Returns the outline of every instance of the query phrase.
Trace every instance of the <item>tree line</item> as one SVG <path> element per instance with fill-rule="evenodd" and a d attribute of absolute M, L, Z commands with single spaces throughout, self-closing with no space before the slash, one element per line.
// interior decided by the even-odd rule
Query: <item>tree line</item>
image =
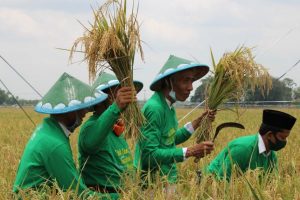
<path fill-rule="evenodd" d="M 263 95 L 257 88 L 253 93 L 249 88 L 245 93 L 243 101 L 296 101 L 300 102 L 300 87 L 297 87 L 297 85 L 292 79 L 288 78 L 281 80 L 275 79 L 277 78 L 272 77 L 273 86 L 269 93 Z M 204 100 L 206 93 L 206 89 L 212 80 L 213 76 L 209 76 L 201 80 L 201 86 L 197 87 L 194 94 L 191 98 L 191 102 L 200 102 Z M 0 88 L 0 105 L 15 105 L 16 103 L 13 97 L 10 93 L 5 91 Z M 20 99 L 17 95 L 16 98 L 20 105 L 36 105 L 38 102 L 38 100 L 30 100 Z"/>
<path fill-rule="evenodd" d="M 284 80 L 279 80 L 273 77 L 272 78 L 272 84 L 273 84 L 272 88 L 269 92 L 268 94 L 262 94 L 260 90 L 256 89 L 253 93 L 250 89 L 245 89 L 245 94 L 242 100 L 240 101 L 300 101 L 300 87 L 297 87 L 297 85 L 292 79 L 288 78 L 282 79 Z M 205 98 L 206 93 L 206 89 L 213 78 L 212 76 L 209 76 L 201 80 L 201 86 L 197 87 L 194 94 L 191 98 L 191 102 L 200 102 L 204 100 Z"/>
<path fill-rule="evenodd" d="M 0 105 L 6 105 L 10 106 L 11 105 L 15 105 L 16 103 L 15 99 L 13 97 L 10 93 L 5 91 L 0 88 Z M 38 100 L 31 100 L 19 99 L 19 97 L 17 96 L 15 97 L 19 104 L 23 106 L 27 106 L 28 104 L 28 106 L 35 105 L 38 103 Z"/>

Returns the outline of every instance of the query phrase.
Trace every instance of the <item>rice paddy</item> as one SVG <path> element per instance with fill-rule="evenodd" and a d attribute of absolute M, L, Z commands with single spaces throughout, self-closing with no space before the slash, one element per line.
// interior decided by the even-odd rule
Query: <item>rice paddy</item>
<path fill-rule="evenodd" d="M 292 108 L 278 108 L 278 110 L 287 112 L 295 116 L 298 120 L 295 125 L 288 140 L 287 146 L 282 150 L 278 152 L 279 170 L 279 175 L 270 175 L 261 179 L 258 171 L 252 171 L 247 173 L 242 177 L 236 177 L 231 183 L 223 182 L 218 182 L 203 175 L 200 185 L 196 185 L 196 170 L 204 166 L 231 140 L 239 136 L 256 133 L 260 125 L 262 114 L 262 109 L 253 109 L 251 108 L 243 111 L 238 121 L 245 126 L 246 130 L 230 129 L 230 128 L 222 130 L 215 142 L 215 151 L 210 155 L 196 163 L 191 159 L 177 165 L 180 177 L 177 186 L 177 194 L 171 199 L 300 199 L 300 155 L 298 150 L 300 142 L 300 128 L 299 123 L 300 113 L 300 109 Z M 12 185 L 14 181 L 19 161 L 26 143 L 35 127 L 31 123 L 25 116 L 20 109 L 14 108 L 4 108 L 0 107 L 0 158 L 1 162 L 0 169 L 0 199 L 12 199 Z M 156 183 L 151 190 L 141 190 L 138 184 L 138 180 L 133 180 L 127 179 L 125 187 L 121 194 L 121 199 L 163 199 L 165 198 L 161 183 Z M 42 194 L 36 192 L 29 195 L 27 199 L 70 199 L 69 191 L 62 193 L 56 193 L 51 190 Z M 223 122 L 236 121 L 236 115 L 229 111 L 222 111 L 217 114 L 216 120 L 213 125 L 219 124 Z M 77 146 L 78 128 L 75 133 L 70 138 L 74 159 L 77 160 Z M 45 115 L 35 113 L 32 108 L 26 108 L 26 110 L 36 124 L 40 123 Z M 200 108 L 194 112 L 186 119 L 182 121 L 180 126 L 191 120 L 203 112 Z M 177 114 L 179 119 L 189 111 L 188 109 L 177 109 Z M 188 146 L 196 141 L 192 138 L 181 146 Z"/>

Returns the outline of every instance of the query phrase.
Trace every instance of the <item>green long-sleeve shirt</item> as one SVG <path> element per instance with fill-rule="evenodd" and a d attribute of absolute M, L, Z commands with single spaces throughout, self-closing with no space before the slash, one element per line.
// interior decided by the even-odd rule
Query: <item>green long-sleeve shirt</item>
<path fill-rule="evenodd" d="M 15 181 L 13 187 L 13 192 L 18 193 L 19 190 L 31 188 L 38 189 L 44 184 L 51 186 L 56 181 L 61 189 L 65 191 L 70 188 L 77 191 L 79 195 L 86 191 L 88 195 L 95 195 L 102 198 L 108 199 L 112 198 L 117 199 L 119 195 L 115 194 L 111 195 L 96 193 L 87 189 L 87 188 L 82 181 L 76 169 L 68 137 L 65 134 L 58 122 L 54 118 L 48 117 L 43 120 L 43 122 L 36 129 L 29 140 L 24 150 L 18 169 Z"/>
<path fill-rule="evenodd" d="M 181 162 L 184 160 L 183 149 L 175 146 L 187 140 L 192 135 L 184 128 L 178 129 L 178 123 L 174 107 L 168 105 L 164 96 L 161 92 L 155 92 L 152 96 L 146 103 L 142 110 L 147 122 L 147 124 L 141 128 L 142 136 L 136 146 L 135 157 L 134 163 L 136 167 L 140 166 L 143 171 L 149 170 L 154 173 L 159 170 L 160 176 L 167 176 L 168 182 L 173 183 L 177 182 L 177 175 L 176 162 Z"/>
<path fill-rule="evenodd" d="M 209 173 L 216 174 L 217 178 L 222 179 L 226 176 L 226 179 L 229 180 L 231 176 L 232 167 L 235 165 L 240 168 L 241 172 L 245 172 L 249 169 L 254 170 L 252 169 L 261 168 L 265 171 L 272 170 L 273 168 L 277 168 L 277 158 L 275 152 L 272 150 L 268 156 L 263 153 L 259 154 L 258 141 L 258 134 L 253 135 L 240 137 L 230 142 L 227 147 L 223 149 L 209 165 L 207 169 Z"/>
<path fill-rule="evenodd" d="M 13 188 L 13 191 L 16 192 L 20 189 L 33 188 L 38 188 L 42 184 L 46 182 L 50 185 L 56 180 L 60 188 L 67 189 L 71 186 L 74 190 L 79 183 L 78 192 L 80 193 L 87 189 L 80 179 L 73 160 L 69 139 L 65 134 L 56 120 L 52 118 L 45 118 L 42 124 L 38 126 L 29 140 L 26 146 L 18 168 L 17 174 Z"/>
<path fill-rule="evenodd" d="M 113 131 L 113 126 L 119 118 L 120 112 L 118 106 L 114 103 L 104 112 L 100 115 L 92 115 L 83 125 L 81 129 L 78 141 L 79 153 L 79 161 L 80 169 L 82 172 L 82 177 L 87 185 L 99 185 L 105 187 L 112 187 L 117 188 L 121 186 L 121 176 L 126 172 L 133 170 L 133 161 L 131 153 L 127 143 L 123 135 L 117 137 Z"/>

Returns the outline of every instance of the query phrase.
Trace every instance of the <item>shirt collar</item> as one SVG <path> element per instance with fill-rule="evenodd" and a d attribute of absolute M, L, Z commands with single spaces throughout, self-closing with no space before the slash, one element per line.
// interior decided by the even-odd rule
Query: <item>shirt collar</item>
<path fill-rule="evenodd" d="M 269 156 L 270 152 L 267 153 L 266 150 L 266 148 L 262 137 L 259 133 L 258 135 L 258 146 L 259 154 L 264 154 L 265 156 Z"/>
<path fill-rule="evenodd" d="M 165 97 L 168 107 L 169 105 L 169 107 L 171 110 L 173 106 L 172 105 L 171 101 L 170 101 L 166 98 Z"/>
<path fill-rule="evenodd" d="M 67 138 L 68 137 L 72 134 L 71 133 L 65 126 L 66 125 L 61 124 L 63 123 L 58 122 L 63 131 Z"/>

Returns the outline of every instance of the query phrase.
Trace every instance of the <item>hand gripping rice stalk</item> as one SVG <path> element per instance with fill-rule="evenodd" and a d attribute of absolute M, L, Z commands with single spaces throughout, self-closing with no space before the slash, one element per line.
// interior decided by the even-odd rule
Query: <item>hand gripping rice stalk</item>
<path fill-rule="evenodd" d="M 243 46 L 238 48 L 233 52 L 227 53 L 226 52 L 216 65 L 212 51 L 211 55 L 214 72 L 214 76 L 212 81 L 207 90 L 206 105 L 206 109 L 215 110 L 221 105 L 227 102 L 228 100 L 233 101 L 239 101 L 244 96 L 246 91 L 250 88 L 253 93 L 256 88 L 260 89 L 263 94 L 271 89 L 272 85 L 272 81 L 270 76 L 266 68 L 261 65 L 256 63 L 252 54 L 251 49 Z M 211 140 L 212 124 L 207 115 L 206 115 L 201 122 L 200 126 L 195 131 L 196 142 L 199 143 L 203 140 Z"/>
<path fill-rule="evenodd" d="M 95 78 L 97 71 L 102 71 L 107 68 L 114 72 L 121 84 L 121 86 L 127 86 L 134 87 L 133 80 L 133 69 L 135 54 L 138 51 L 142 59 L 144 58 L 140 39 L 139 26 L 137 19 L 137 8 L 135 12 L 134 5 L 129 15 L 127 13 L 127 1 L 109 0 L 97 10 L 93 10 L 94 18 L 94 23 L 92 23 L 90 28 L 85 28 L 86 30 L 83 36 L 78 38 L 74 43 L 71 49 L 70 60 L 77 48 L 83 49 L 84 55 L 84 61 L 87 61 L 89 70 L 89 79 L 92 80 Z M 136 102 L 128 105 L 126 109 L 121 113 L 126 126 L 125 137 L 135 139 L 139 136 L 139 128 L 144 122 L 144 118 Z"/>

